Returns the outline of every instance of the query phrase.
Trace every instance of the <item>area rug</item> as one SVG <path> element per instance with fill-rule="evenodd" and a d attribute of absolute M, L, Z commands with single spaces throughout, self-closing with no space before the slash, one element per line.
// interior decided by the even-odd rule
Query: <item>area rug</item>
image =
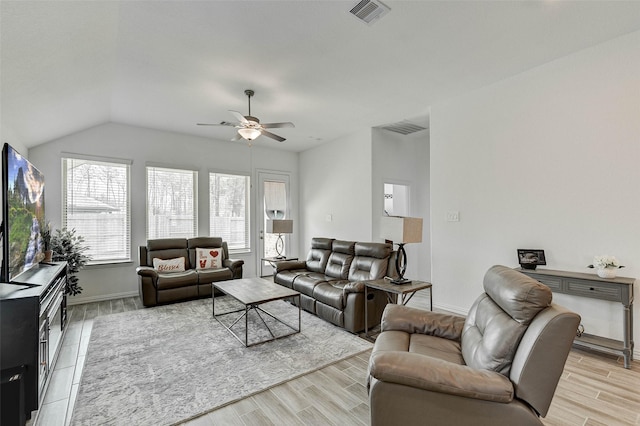
<path fill-rule="evenodd" d="M 307 312 L 302 311 L 302 332 L 246 348 L 212 317 L 211 298 L 98 317 L 94 323 L 72 418 L 71 425 L 172 425 L 199 415 L 369 349 L 372 344 Z M 283 300 L 263 305 L 269 312 L 297 327 L 298 309 Z M 250 341 L 269 337 L 267 329 L 253 312 L 249 321 Z M 216 313 L 234 310 L 233 298 L 216 296 Z M 262 315 L 276 335 L 291 332 L 286 327 Z M 233 326 L 236 333 L 244 333 L 244 319 Z M 239 314 L 230 314 L 222 320 L 229 325 Z"/>

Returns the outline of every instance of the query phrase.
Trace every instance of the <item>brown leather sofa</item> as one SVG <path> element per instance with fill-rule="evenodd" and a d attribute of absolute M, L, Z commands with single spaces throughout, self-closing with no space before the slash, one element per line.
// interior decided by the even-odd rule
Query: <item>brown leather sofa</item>
<path fill-rule="evenodd" d="M 484 293 L 473 304 L 466 318 L 396 305 L 388 305 L 382 318 L 381 333 L 377 339 L 369 362 L 369 390 L 371 421 L 372 426 L 389 425 L 543 425 L 539 418 L 547 413 L 580 321 L 580 316 L 552 303 L 552 294 L 549 288 L 515 270 L 502 266 L 493 266 L 484 277 Z"/>
<path fill-rule="evenodd" d="M 385 278 L 390 262 L 395 255 L 390 244 L 363 242 L 344 241 L 327 238 L 313 238 L 306 261 L 284 261 L 275 263 L 274 282 L 289 288 L 293 288 L 301 293 L 300 301 L 302 308 L 320 317 L 353 333 L 357 333 L 364 330 L 364 310 L 365 306 L 364 289 L 364 281 Z M 368 327 L 372 327 L 378 324 L 387 301 L 385 294 L 377 290 L 369 290 L 367 304 Z"/>
<path fill-rule="evenodd" d="M 139 256 L 140 266 L 136 269 L 139 280 L 139 291 L 142 303 L 146 307 L 186 300 L 201 297 L 211 296 L 212 289 L 211 282 L 242 278 L 244 260 L 229 260 L 228 244 L 219 237 L 198 237 L 194 238 L 151 239 L 147 241 L 147 246 L 139 246 Z M 222 267 L 214 269 L 196 269 L 196 248 L 220 248 L 222 252 Z M 185 257 L 185 272 L 158 272 L 153 267 L 153 259 L 173 259 L 180 257 Z"/>

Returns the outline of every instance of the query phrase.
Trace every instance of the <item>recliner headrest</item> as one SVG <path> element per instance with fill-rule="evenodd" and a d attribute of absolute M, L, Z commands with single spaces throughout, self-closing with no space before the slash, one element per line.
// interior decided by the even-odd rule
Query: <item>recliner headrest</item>
<path fill-rule="evenodd" d="M 355 245 L 355 256 L 365 256 L 377 258 L 382 259 L 389 257 L 392 250 L 392 245 L 384 243 L 362 242 L 357 242 Z"/>
<path fill-rule="evenodd" d="M 508 267 L 497 265 L 490 268 L 485 275 L 483 283 L 485 291 L 493 301 L 515 320 L 523 324 L 528 325 L 533 318 L 542 310 L 546 308 L 551 304 L 552 298 L 552 293 L 550 289 L 536 280 Z"/>
<path fill-rule="evenodd" d="M 313 237 L 311 243 L 311 248 L 314 249 L 318 249 L 331 250 L 332 248 L 332 243 L 335 239 L 317 237 Z"/>
<path fill-rule="evenodd" d="M 355 251 L 354 247 L 356 243 L 351 241 L 334 240 L 332 244 L 332 251 L 335 252 L 353 255 Z"/>

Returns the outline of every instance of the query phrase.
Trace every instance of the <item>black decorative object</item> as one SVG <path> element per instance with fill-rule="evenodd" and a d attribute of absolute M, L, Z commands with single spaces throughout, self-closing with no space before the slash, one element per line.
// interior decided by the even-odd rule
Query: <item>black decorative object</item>
<path fill-rule="evenodd" d="M 526 269 L 535 270 L 538 265 L 546 265 L 546 260 L 544 250 L 540 249 L 517 249 L 518 255 L 518 260 L 521 268 Z"/>

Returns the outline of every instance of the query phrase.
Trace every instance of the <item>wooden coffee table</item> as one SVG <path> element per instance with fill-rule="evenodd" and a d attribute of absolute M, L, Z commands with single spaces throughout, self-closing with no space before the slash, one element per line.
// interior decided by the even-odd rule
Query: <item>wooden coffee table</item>
<path fill-rule="evenodd" d="M 212 315 L 221 324 L 237 339 L 247 347 L 286 337 L 301 332 L 301 310 L 300 295 L 298 291 L 281 286 L 261 278 L 245 278 L 212 283 Z M 298 310 L 298 324 L 296 328 L 273 315 L 260 307 L 263 303 L 297 297 Z M 271 338 L 248 344 L 248 315 L 253 309 L 270 334 Z M 243 309 L 226 312 L 216 315 L 215 308 L 215 292 L 216 288 L 244 305 Z M 292 332 L 276 337 L 263 318 L 262 313 L 290 328 Z M 245 331 L 244 340 L 233 331 L 232 327 L 243 318 L 245 322 Z M 219 317 L 239 312 L 244 312 L 229 326 L 225 325 Z"/>

